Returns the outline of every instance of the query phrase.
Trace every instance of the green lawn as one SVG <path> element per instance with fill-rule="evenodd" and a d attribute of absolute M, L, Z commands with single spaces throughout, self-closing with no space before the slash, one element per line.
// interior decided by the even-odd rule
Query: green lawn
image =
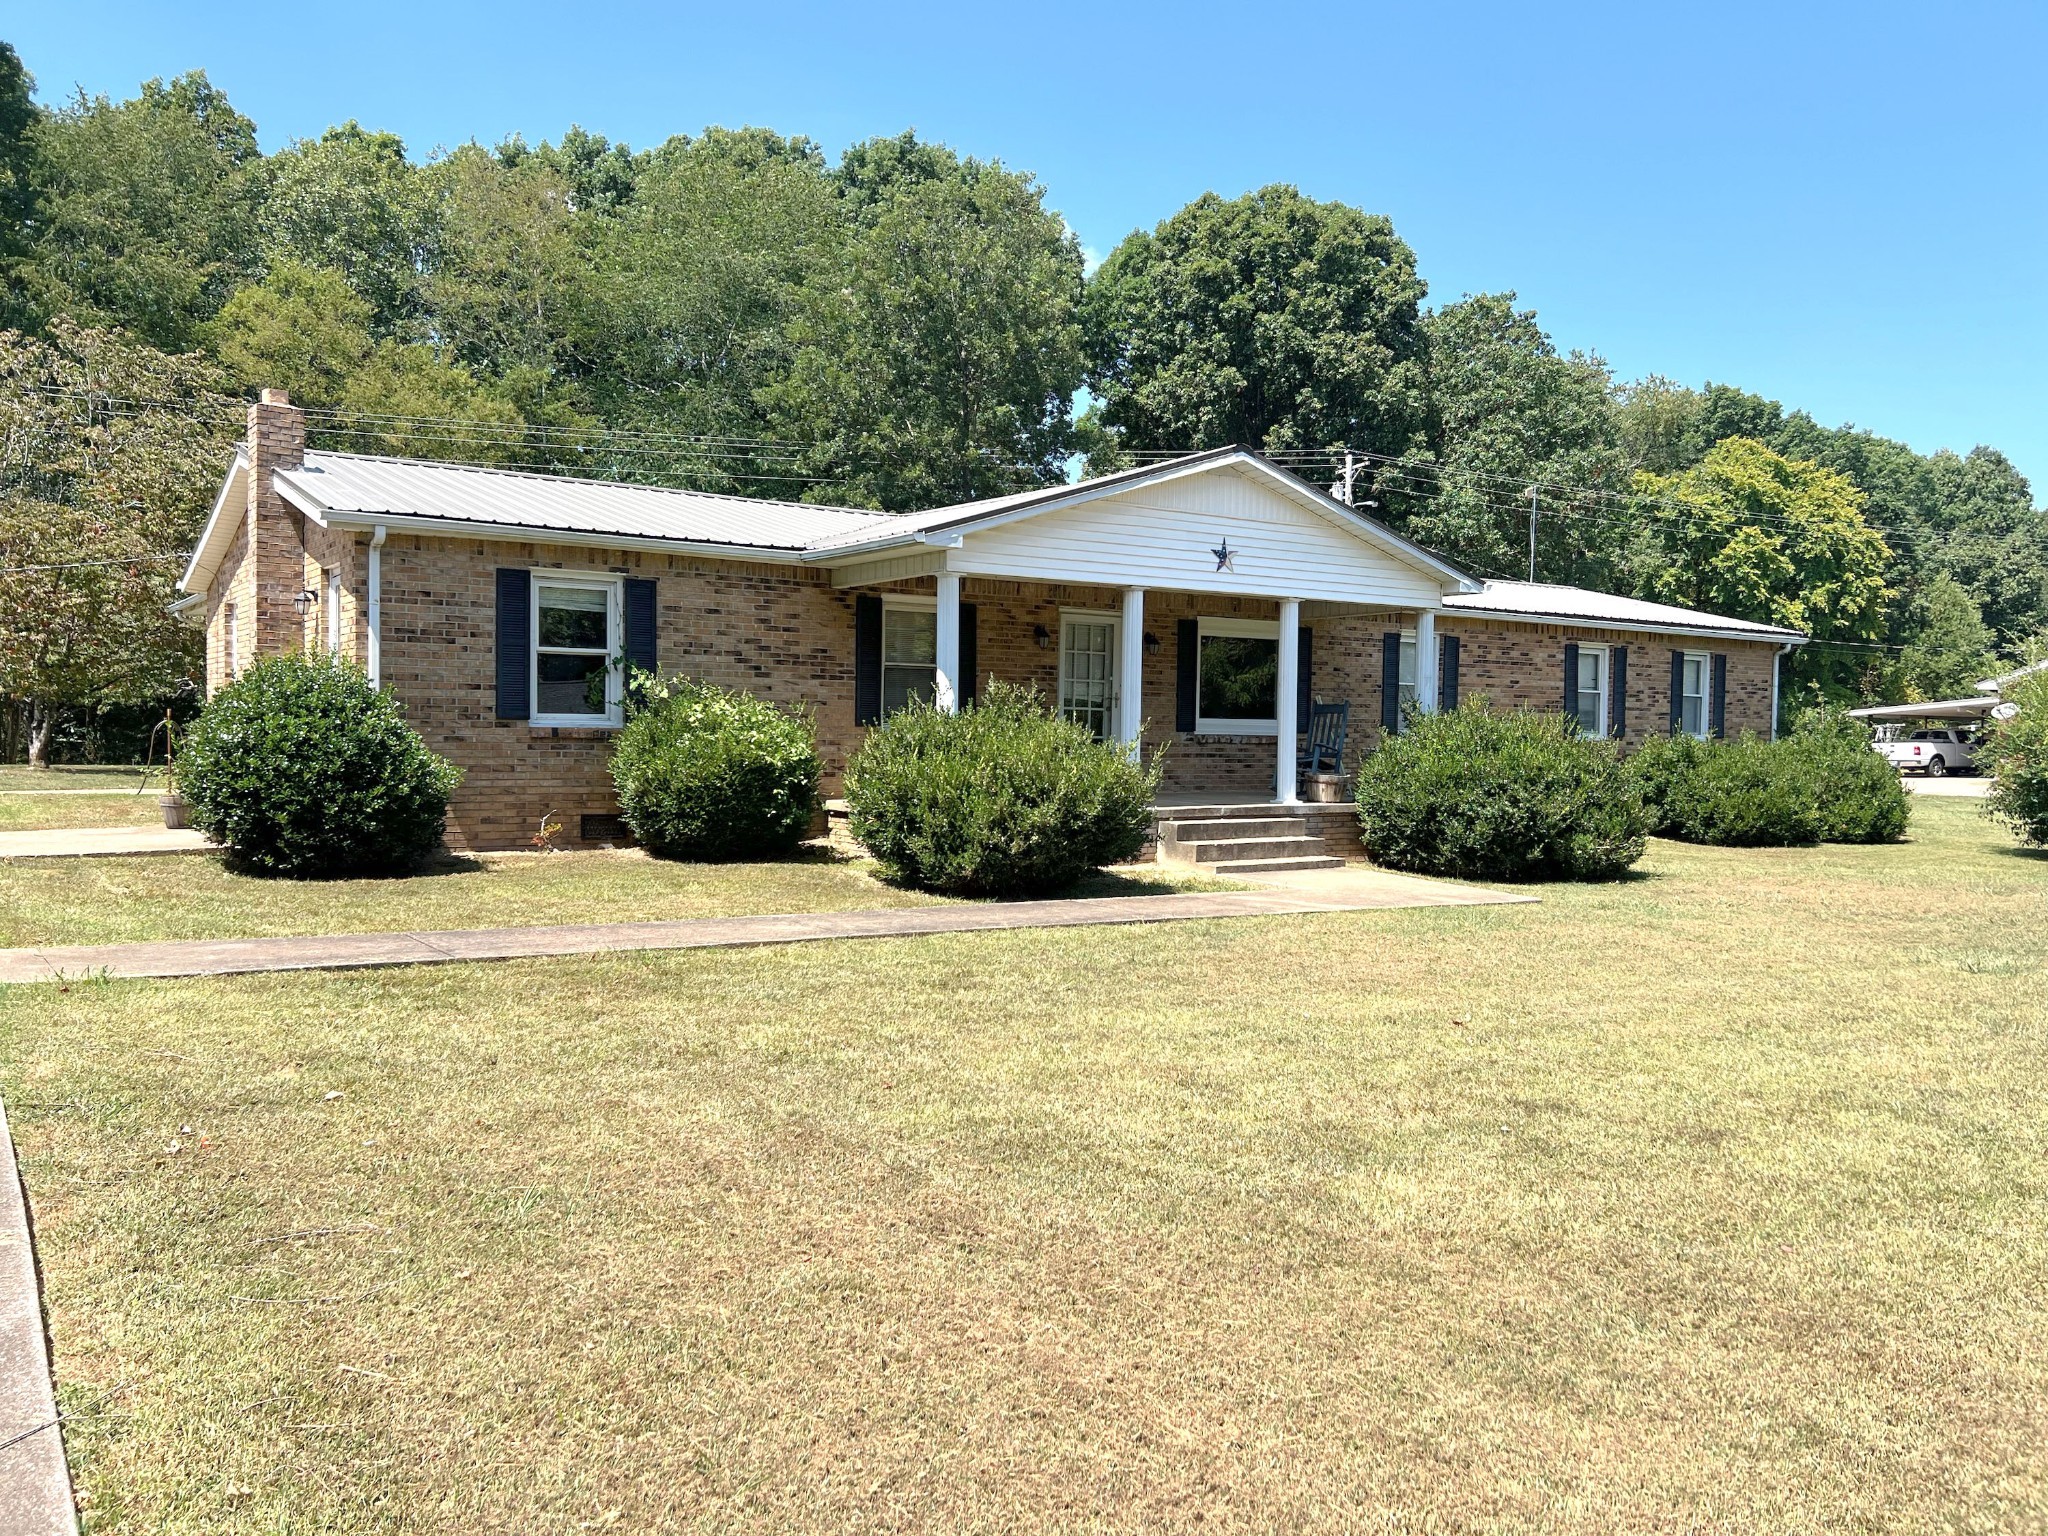
<path fill-rule="evenodd" d="M 0 996 L 0 1073 L 33 1202 L 67 1437 L 93 1532 L 846 1531 L 2039 1531 L 2048 1521 L 2048 859 L 2019 852 L 1967 802 L 1920 801 L 1907 846 L 1739 852 L 1655 844 L 1637 880 L 1545 891 L 1540 906 L 1441 909 L 167 983 L 94 982 Z"/>
<path fill-rule="evenodd" d="M 21 790 L 84 789 L 132 790 L 146 778 L 152 793 L 161 783 L 161 770 L 148 772 L 138 765 L 60 765 L 32 771 L 23 764 L 0 764 L 0 792 Z"/>
<path fill-rule="evenodd" d="M 156 793 L 63 793 L 0 791 L 0 831 L 111 826 L 162 826 L 161 811 Z"/>
<path fill-rule="evenodd" d="M 199 855 L 0 860 L 0 947 L 111 942 L 658 920 L 787 912 L 817 912 L 930 905 L 946 899 L 892 886 L 875 877 L 872 864 L 810 845 L 795 859 L 773 864 L 703 865 L 665 862 L 632 850 L 488 855 L 449 859 L 420 874 L 400 878 L 297 882 L 229 873 L 216 856 Z M 1236 886 L 1184 870 L 1148 865 L 1101 873 L 1080 889 L 1086 895 L 1153 894 L 1176 889 L 1232 889 Z"/>

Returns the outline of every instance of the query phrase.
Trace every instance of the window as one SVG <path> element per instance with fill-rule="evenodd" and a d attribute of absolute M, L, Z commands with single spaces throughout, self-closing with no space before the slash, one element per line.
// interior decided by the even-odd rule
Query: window
<path fill-rule="evenodd" d="M 230 603 L 225 606 L 223 627 L 225 668 L 228 679 L 238 676 L 240 671 L 236 604 Z"/>
<path fill-rule="evenodd" d="M 1419 693 L 1417 660 L 1418 654 L 1417 637 L 1413 631 L 1403 631 L 1400 640 L 1398 682 L 1398 703 L 1402 713 L 1401 718 L 1405 721 L 1411 708 L 1416 705 Z"/>
<path fill-rule="evenodd" d="M 325 644 L 330 656 L 338 655 L 341 648 L 341 616 L 340 611 L 342 586 L 340 570 L 331 570 L 326 573 L 325 588 Z"/>
<path fill-rule="evenodd" d="M 1118 621 L 1114 616 L 1094 613 L 1066 613 L 1062 615 L 1059 669 L 1059 702 L 1062 715 L 1089 728 L 1098 740 L 1108 740 L 1114 732 L 1115 679 Z"/>
<path fill-rule="evenodd" d="M 620 588 L 616 580 L 576 578 L 537 573 L 533 584 L 534 675 L 532 721 L 538 725 L 618 725 L 622 716 L 619 668 L 613 663 L 620 650 Z"/>
<path fill-rule="evenodd" d="M 1607 734 L 1607 711 L 1606 682 L 1607 652 L 1605 647 L 1580 645 L 1577 654 L 1577 675 L 1575 679 L 1575 712 L 1581 733 L 1587 736 L 1602 737 Z"/>
<path fill-rule="evenodd" d="M 884 605 L 882 633 L 882 710 L 884 715 L 900 710 L 914 699 L 930 703 L 936 696 L 936 607 L 889 599 Z"/>
<path fill-rule="evenodd" d="M 1197 732 L 1209 734 L 1270 735 L 1277 732 L 1278 624 L 1269 622 L 1203 618 L 1198 623 Z"/>
<path fill-rule="evenodd" d="M 1688 653 L 1683 656 L 1681 667 L 1681 686 L 1679 715 L 1681 732 L 1705 740 L 1710 726 L 1708 698 L 1710 682 L 1710 659 L 1706 653 Z"/>

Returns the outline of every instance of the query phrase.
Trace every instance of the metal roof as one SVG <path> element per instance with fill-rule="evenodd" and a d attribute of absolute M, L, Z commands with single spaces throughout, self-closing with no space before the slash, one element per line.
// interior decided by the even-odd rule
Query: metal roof
<path fill-rule="evenodd" d="M 1806 637 L 1798 631 L 1729 618 L 1697 610 L 1602 593 L 1578 587 L 1507 580 L 1488 580 L 1478 593 L 1449 595 L 1444 600 L 1445 611 L 1493 614 L 1517 618 L 1544 619 L 1636 629 L 1645 628 L 1794 643 L 1803 642 Z"/>
<path fill-rule="evenodd" d="M 466 465 L 317 451 L 306 453 L 303 469 L 277 471 L 278 488 L 295 501 L 311 501 L 320 512 L 344 517 L 403 516 L 518 529 L 670 540 L 797 552 L 828 536 L 860 530 L 890 518 L 873 512 Z"/>
<path fill-rule="evenodd" d="M 1846 714 L 1855 718 L 1881 721 L 1923 719 L 1974 719 L 1986 717 L 2001 701 L 1994 695 L 1969 698 L 1864 707 L 1849 710 Z"/>

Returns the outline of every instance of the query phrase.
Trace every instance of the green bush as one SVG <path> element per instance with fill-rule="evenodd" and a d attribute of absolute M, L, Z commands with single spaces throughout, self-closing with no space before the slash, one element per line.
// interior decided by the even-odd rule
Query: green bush
<path fill-rule="evenodd" d="M 2048 676 L 2038 676 L 2008 697 L 2020 706 L 2018 715 L 1994 723 L 1991 734 L 1977 756 L 1979 768 L 1994 775 L 1986 804 L 1988 812 L 2009 826 L 2025 844 L 2048 847 Z"/>
<path fill-rule="evenodd" d="M 1906 832 L 1912 802 L 1896 769 L 1873 749 L 1870 728 L 1839 710 L 1813 709 L 1799 715 L 1792 732 L 1776 749 L 1804 762 L 1816 778 L 1822 841 L 1837 843 L 1875 843 L 1895 840 Z"/>
<path fill-rule="evenodd" d="M 1820 802 L 1820 779 L 1810 764 L 1775 746 L 1747 736 L 1735 741 L 1692 742 L 1677 748 L 1690 761 L 1669 776 L 1653 813 L 1658 834 L 1693 842 L 1729 846 L 1806 846 L 1820 841 L 1824 825 Z"/>
<path fill-rule="evenodd" d="M 710 862 L 770 857 L 789 853 L 806 834 L 817 810 L 820 767 L 812 721 L 747 694 L 702 683 L 679 681 L 640 690 L 643 702 L 618 737 L 610 766 L 624 821 L 647 851 L 663 857 Z"/>
<path fill-rule="evenodd" d="M 1688 841 L 1725 846 L 1802 846 L 1822 842 L 1880 842 L 1899 837 L 1907 825 L 1910 805 L 1895 770 L 1871 748 L 1867 728 L 1837 711 L 1814 710 L 1802 716 L 1793 733 L 1775 744 L 1747 736 L 1734 741 L 1652 737 L 1630 760 L 1657 834 Z"/>
<path fill-rule="evenodd" d="M 181 738 L 175 777 L 193 825 L 228 847 L 231 865 L 246 871 L 306 878 L 395 873 L 416 867 L 438 850 L 449 800 L 461 772 L 428 749 L 392 695 L 371 688 L 363 672 L 346 663 L 292 656 L 262 659 L 214 695 Z"/>
<path fill-rule="evenodd" d="M 1097 742 L 1085 727 L 1053 715 L 1035 692 L 991 682 L 979 703 L 951 715 L 917 704 L 891 715 L 874 731 L 849 765 L 846 787 L 852 833 L 893 877 L 918 887 L 958 894 L 1034 894 L 1065 888 L 1099 866 L 1133 858 L 1148 838 L 1160 764 L 1145 769 L 1121 746 Z"/>
<path fill-rule="evenodd" d="M 1415 715 L 1412 724 L 1363 760 L 1355 791 L 1366 852 L 1379 865 L 1420 873 L 1493 880 L 1617 878 L 1642 856 L 1648 824 L 1639 788 L 1610 743 L 1583 738 L 1560 716 L 1526 712 L 1494 714 L 1476 699 L 1453 711 Z"/>

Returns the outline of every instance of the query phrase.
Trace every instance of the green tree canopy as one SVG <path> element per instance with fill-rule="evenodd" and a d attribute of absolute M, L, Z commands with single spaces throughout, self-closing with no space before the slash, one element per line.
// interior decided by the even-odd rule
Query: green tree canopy
<path fill-rule="evenodd" d="M 1481 570 L 1505 574 L 1526 570 L 1529 486 L 1573 486 L 1591 493 L 1574 506 L 1556 497 L 1549 520 L 1539 519 L 1538 577 L 1601 586 L 1612 580 L 1619 537 L 1614 510 L 1601 497 L 1628 489 L 1627 462 L 1614 430 L 1608 370 L 1600 358 L 1559 353 L 1530 310 L 1516 310 L 1512 293 L 1475 296 L 1432 312 L 1423 317 L 1427 454 L 1434 470 L 1400 467 L 1384 473 L 1374 485 L 1382 511 L 1420 542 Z"/>
<path fill-rule="evenodd" d="M 396 134 L 366 131 L 352 120 L 314 139 L 298 140 L 265 161 L 265 193 L 259 222 L 262 254 L 269 263 L 287 262 L 337 272 L 370 306 L 369 323 L 378 335 L 397 335 L 420 314 L 420 277 L 430 237 L 429 214 L 418 174 Z"/>
<path fill-rule="evenodd" d="M 152 346 L 184 350 L 231 292 L 259 269 L 254 231 L 262 191 L 255 128 L 200 71 L 147 83 L 137 98 L 121 103 L 83 95 L 39 120 L 33 133 L 39 219 L 33 259 L 26 269 L 30 302 L 42 316 L 68 315 L 83 323 L 126 326 Z"/>
<path fill-rule="evenodd" d="M 1424 366 L 1419 307 L 1426 290 L 1412 252 L 1387 219 L 1340 203 L 1312 201 L 1290 186 L 1270 186 L 1232 201 L 1207 193 L 1149 232 L 1134 232 L 1110 254 L 1090 284 L 1083 307 L 1088 387 L 1099 402 L 1100 421 L 1129 449 L 1188 450 L 1236 442 L 1259 448 L 1326 448 L 1337 444 L 1394 454 L 1409 450 L 1424 419 Z"/>
<path fill-rule="evenodd" d="M 1070 404 L 1083 372 L 1077 312 L 1083 291 L 1080 249 L 1033 179 L 922 145 L 918 172 L 880 179 L 853 200 L 858 218 L 837 273 L 813 285 L 806 310 L 791 329 L 798 348 L 787 378 L 763 391 L 778 435 L 810 444 L 803 467 L 821 478 L 821 493 L 897 511 L 1058 482 L 1074 444 Z M 943 160 L 946 175 L 923 174 Z"/>

